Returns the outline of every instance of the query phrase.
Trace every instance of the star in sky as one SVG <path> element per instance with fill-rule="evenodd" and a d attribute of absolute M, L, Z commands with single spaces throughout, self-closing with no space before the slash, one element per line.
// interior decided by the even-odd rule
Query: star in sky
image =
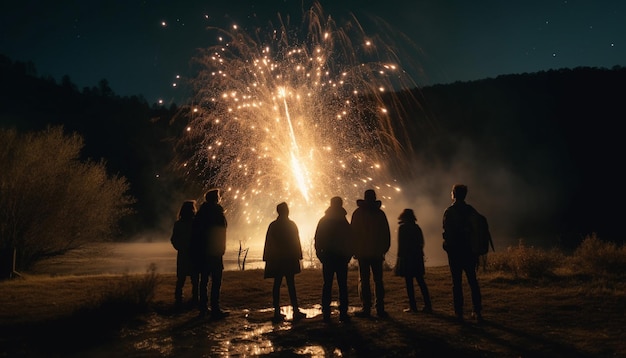
<path fill-rule="evenodd" d="M 79 88 L 95 86 L 103 78 L 107 79 L 114 92 L 121 95 L 143 95 L 150 103 L 162 99 L 165 103 L 182 100 L 179 76 L 190 76 L 190 61 L 197 53 L 198 48 L 206 47 L 214 41 L 205 30 L 209 26 L 227 27 L 236 23 L 252 31 L 252 24 L 264 24 L 276 20 L 279 14 L 296 25 L 302 12 L 311 1 L 293 2 L 283 0 L 214 2 L 196 0 L 183 2 L 170 0 L 133 2 L 114 0 L 99 3 L 85 2 L 55 2 L 26 0 L 17 2 L 4 2 L 0 7 L 0 53 L 15 61 L 33 61 L 41 76 L 50 76 L 58 80 L 67 74 Z M 625 65 L 626 2 L 582 0 L 570 1 L 541 1 L 507 2 L 492 0 L 473 2 L 461 0 L 388 0 L 383 2 L 363 1 L 320 1 L 324 10 L 338 21 L 349 19 L 351 13 L 368 26 L 367 31 L 375 32 L 381 30 L 371 18 L 378 17 L 390 24 L 394 31 L 405 34 L 415 45 L 415 50 L 406 57 L 418 68 L 416 82 L 423 86 L 495 77 L 499 75 L 585 66 L 610 68 L 617 65 Z"/>

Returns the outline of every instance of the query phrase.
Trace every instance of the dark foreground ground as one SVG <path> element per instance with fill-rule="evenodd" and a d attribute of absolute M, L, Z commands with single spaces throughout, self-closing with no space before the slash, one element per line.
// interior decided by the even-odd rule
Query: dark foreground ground
<path fill-rule="evenodd" d="M 232 314 L 220 322 L 198 317 L 196 309 L 176 310 L 173 305 L 174 274 L 158 273 L 159 284 L 152 304 L 141 312 L 113 311 L 109 308 L 85 309 L 106 290 L 123 280 L 122 275 L 96 275 L 44 277 L 37 275 L 0 283 L 0 357 L 190 357 L 233 356 L 388 357 L 437 356 L 468 357 L 625 357 L 626 295 L 621 284 L 599 283 L 587 277 L 562 276 L 536 281 L 512 279 L 498 273 L 480 273 L 483 294 L 485 323 L 478 325 L 471 319 L 469 293 L 466 288 L 467 323 L 460 324 L 454 320 L 448 269 L 444 267 L 427 267 L 426 279 L 431 291 L 434 313 L 403 313 L 407 305 L 404 282 L 389 271 L 385 272 L 387 319 L 355 318 L 349 323 L 340 323 L 335 312 L 330 323 L 323 322 L 320 313 L 321 271 L 308 269 L 296 276 L 299 300 L 308 317 L 298 322 L 286 321 L 276 325 L 271 322 L 271 281 L 263 279 L 262 270 L 226 271 L 222 288 L 222 305 Z M 349 271 L 351 311 L 359 309 L 356 271 Z M 288 303 L 287 290 L 283 288 L 282 303 Z M 283 309 L 289 319 L 290 308 L 286 305 Z M 422 295 L 416 293 L 419 304 Z"/>

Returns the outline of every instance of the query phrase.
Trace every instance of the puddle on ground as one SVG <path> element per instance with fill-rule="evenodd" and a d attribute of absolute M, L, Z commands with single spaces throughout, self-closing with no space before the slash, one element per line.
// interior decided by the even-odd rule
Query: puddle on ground
<path fill-rule="evenodd" d="M 281 307 L 281 313 L 287 317 L 284 322 L 272 323 L 273 308 L 255 310 L 231 311 L 229 316 L 223 320 L 213 321 L 208 318 L 199 318 L 195 310 L 169 315 L 154 313 L 135 327 L 128 327 L 122 330 L 119 340 L 106 347 L 99 347 L 79 354 L 82 356 L 99 357 L 121 356 L 144 357 L 194 356 L 192 357 L 229 356 L 247 357 L 267 355 L 288 349 L 291 354 L 312 357 L 325 357 L 329 351 L 336 357 L 342 356 L 342 352 L 338 348 L 315 345 L 296 347 L 277 347 L 271 339 L 274 332 L 290 330 L 297 324 L 307 324 L 306 320 L 322 315 L 320 304 L 309 308 L 300 308 L 306 315 L 305 320 L 297 323 L 293 322 L 293 311 L 290 305 Z M 351 312 L 355 311 L 355 307 L 350 307 Z M 333 302 L 335 311 L 337 303 Z"/>

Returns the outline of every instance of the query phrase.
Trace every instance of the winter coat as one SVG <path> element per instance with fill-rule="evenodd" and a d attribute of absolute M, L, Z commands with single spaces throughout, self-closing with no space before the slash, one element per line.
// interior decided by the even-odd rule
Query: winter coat
<path fill-rule="evenodd" d="M 175 222 L 170 240 L 173 246 L 177 251 L 177 267 L 176 265 L 177 276 L 190 276 L 193 270 L 191 252 L 192 229 L 193 219 L 189 218 L 190 219 L 180 219 Z"/>
<path fill-rule="evenodd" d="M 227 221 L 224 214 L 224 210 L 222 206 L 216 203 L 205 202 L 201 206 L 195 216 L 193 224 L 192 255 L 195 259 L 195 263 L 201 265 L 205 264 L 209 261 L 214 261 L 214 257 L 220 257 L 224 255 L 226 246 L 226 237 Z"/>
<path fill-rule="evenodd" d="M 383 259 L 390 247 L 390 230 L 388 221 L 385 213 L 380 208 L 382 203 L 378 200 L 370 201 L 359 199 L 357 203 L 358 208 L 353 212 L 350 225 L 352 231 L 355 257 L 358 259 Z"/>
<path fill-rule="evenodd" d="M 394 270 L 395 275 L 409 277 L 423 276 L 425 274 L 424 259 L 424 254 L 423 250 L 424 246 L 424 237 L 421 228 L 414 222 L 401 222 L 398 229 L 398 244 L 397 261 Z"/>
<path fill-rule="evenodd" d="M 353 250 L 351 242 L 351 230 L 350 225 L 346 218 L 347 213 L 345 209 L 339 206 L 335 207 L 330 206 L 325 212 L 325 215 L 319 220 L 314 237 L 314 245 L 317 256 L 322 264 L 329 262 L 349 262 L 353 254 Z"/>
<path fill-rule="evenodd" d="M 263 254 L 263 259 L 266 263 L 264 275 L 265 278 L 275 277 L 279 277 L 296 274 L 301 272 L 300 261 L 303 257 L 297 225 L 287 217 L 279 215 L 277 219 L 270 224 L 267 231 Z"/>
<path fill-rule="evenodd" d="M 472 206 L 461 200 L 456 200 L 453 204 L 446 209 L 443 216 L 443 247 L 446 252 L 456 254 L 464 254 L 471 255 L 472 251 L 470 237 L 470 228 L 469 221 L 470 213 L 475 210 Z"/>

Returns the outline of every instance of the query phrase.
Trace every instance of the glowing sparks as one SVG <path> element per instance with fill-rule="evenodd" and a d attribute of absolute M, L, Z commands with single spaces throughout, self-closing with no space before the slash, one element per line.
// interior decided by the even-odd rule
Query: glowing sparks
<path fill-rule="evenodd" d="M 228 187 L 228 195 L 224 195 L 225 207 L 231 210 L 231 221 L 245 224 L 248 229 L 239 237 L 243 240 L 263 236 L 267 225 L 275 215 L 275 205 L 283 200 L 289 203 L 292 217 L 300 228 L 301 236 L 306 239 L 311 237 L 318 219 L 328 205 L 329 198 L 337 195 L 343 197 L 349 207 L 368 188 L 374 187 L 381 191 L 381 197 L 390 198 L 401 190 L 393 182 L 385 166 L 398 150 L 386 101 L 392 100 L 390 72 L 394 72 L 394 81 L 403 74 L 393 62 L 394 54 L 372 60 L 372 52 L 380 56 L 383 51 L 371 51 L 377 45 L 372 36 L 366 39 L 359 26 L 349 26 L 350 32 L 315 10 L 306 13 L 312 31 L 303 36 L 281 24 L 280 28 L 267 30 L 265 39 L 262 32 L 248 34 L 234 24 L 230 30 L 218 29 L 217 44 L 207 49 L 196 59 L 201 67 L 194 84 L 195 97 L 189 111 L 191 118 L 187 131 L 194 148 L 202 148 L 193 154 L 194 168 L 188 167 L 203 177 L 207 186 Z M 354 47 L 349 39 L 361 45 Z"/>

